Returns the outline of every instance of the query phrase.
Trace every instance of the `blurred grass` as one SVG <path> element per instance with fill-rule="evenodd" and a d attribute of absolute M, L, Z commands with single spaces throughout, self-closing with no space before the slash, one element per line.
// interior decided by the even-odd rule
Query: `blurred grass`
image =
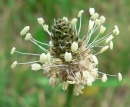
<path fill-rule="evenodd" d="M 130 77 L 130 26 L 129 22 L 130 18 L 130 10 L 129 8 L 130 4 L 129 0 L 97 0 L 84 0 L 80 1 L 76 0 L 23 0 L 1 0 L 0 3 L 0 39 L 0 63 L 1 61 L 0 69 L 0 107 L 60 107 L 64 104 L 65 98 L 65 92 L 62 92 L 61 85 L 56 88 L 52 87 L 48 85 L 48 79 L 43 75 L 42 71 L 34 72 L 30 70 L 30 65 L 18 66 L 12 70 L 10 66 L 14 60 L 18 60 L 19 62 L 32 61 L 37 59 L 29 56 L 20 56 L 17 54 L 11 56 L 10 53 L 11 48 L 14 46 L 21 51 L 28 52 L 41 53 L 40 49 L 35 46 L 29 42 L 25 42 L 24 39 L 19 36 L 19 33 L 24 26 L 29 25 L 31 28 L 30 32 L 33 34 L 33 37 L 40 41 L 49 42 L 49 37 L 46 32 L 43 31 L 41 27 L 37 22 L 37 17 L 42 17 L 45 19 L 45 23 L 51 26 L 53 24 L 53 20 L 65 16 L 71 19 L 77 16 L 78 11 L 82 9 L 85 11 L 83 18 L 82 30 L 81 35 L 85 35 L 87 29 L 89 17 L 88 8 L 93 6 L 100 15 L 104 15 L 106 17 L 106 21 L 105 25 L 107 28 L 107 32 L 111 31 L 114 27 L 115 24 L 119 26 L 120 31 L 120 35 L 114 39 L 114 51 L 108 51 L 103 54 L 98 56 L 99 60 L 99 71 L 103 71 L 107 73 L 116 74 L 120 71 L 123 75 L 123 81 L 118 83 L 117 78 L 110 78 L 105 84 L 100 81 L 96 81 L 92 87 L 86 87 L 84 90 L 84 94 L 74 98 L 74 107 L 129 107 L 130 105 L 130 83 L 129 85 Z"/>

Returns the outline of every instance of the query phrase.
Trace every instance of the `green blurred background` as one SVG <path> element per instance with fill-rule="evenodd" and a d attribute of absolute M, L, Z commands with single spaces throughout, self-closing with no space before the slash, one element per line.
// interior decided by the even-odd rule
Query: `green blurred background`
<path fill-rule="evenodd" d="M 77 17 L 78 12 L 82 9 L 85 11 L 83 15 L 82 31 L 81 35 L 85 35 L 87 32 L 88 21 L 90 16 L 88 11 L 90 7 L 94 7 L 96 11 L 101 15 L 103 15 L 106 17 L 106 21 L 104 25 L 107 29 L 106 34 L 114 29 L 114 25 L 118 25 L 120 30 L 120 34 L 114 38 L 114 50 L 112 51 L 108 50 L 102 54 L 98 55 L 99 61 L 99 71 L 101 71 L 112 74 L 116 74 L 119 72 L 121 72 L 123 76 L 123 82 L 118 82 L 117 78 L 113 78 L 109 77 L 108 81 L 105 83 L 103 83 L 99 80 L 96 81 L 92 87 L 87 87 L 83 90 L 84 94 L 74 97 L 74 107 L 130 107 L 130 53 L 130 0 L 0 0 L 0 107 L 63 107 L 65 99 L 66 92 L 63 91 L 61 85 L 56 88 L 49 86 L 48 79 L 44 76 L 42 71 L 36 72 L 30 70 L 30 65 L 24 65 L 16 66 L 16 68 L 12 69 L 10 67 L 13 61 L 23 62 L 36 60 L 35 57 L 15 54 L 11 57 L 10 52 L 11 48 L 15 46 L 19 51 L 37 53 L 41 53 L 42 51 L 30 42 L 28 40 L 26 43 L 19 33 L 23 27 L 28 25 L 31 27 L 30 31 L 33 37 L 40 41 L 48 43 L 49 41 L 49 37 L 46 32 L 44 32 L 41 26 L 37 22 L 37 17 L 43 17 L 46 23 L 51 27 L 54 19 L 61 18 L 64 16 L 68 17 L 70 20 L 75 17 Z"/>

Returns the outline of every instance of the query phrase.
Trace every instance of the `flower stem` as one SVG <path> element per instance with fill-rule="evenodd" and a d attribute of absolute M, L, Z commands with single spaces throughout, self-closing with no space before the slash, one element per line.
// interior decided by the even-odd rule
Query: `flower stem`
<path fill-rule="evenodd" d="M 66 102 L 64 107 L 72 107 L 73 99 L 73 95 L 74 85 L 72 84 L 71 83 L 68 87 L 68 92 Z"/>

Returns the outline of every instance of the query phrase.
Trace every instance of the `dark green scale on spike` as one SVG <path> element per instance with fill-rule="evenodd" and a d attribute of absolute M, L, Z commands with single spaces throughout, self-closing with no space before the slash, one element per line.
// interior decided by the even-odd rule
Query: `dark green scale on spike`
<path fill-rule="evenodd" d="M 63 59 L 64 57 L 65 52 L 71 52 L 71 45 L 74 41 L 78 41 L 78 35 L 76 34 L 76 30 L 74 26 L 69 22 L 67 21 L 63 18 L 64 19 L 59 19 L 55 21 L 53 26 L 52 27 L 51 40 L 53 44 L 53 48 L 52 46 L 50 51 L 52 55 L 56 58 L 59 58 Z"/>

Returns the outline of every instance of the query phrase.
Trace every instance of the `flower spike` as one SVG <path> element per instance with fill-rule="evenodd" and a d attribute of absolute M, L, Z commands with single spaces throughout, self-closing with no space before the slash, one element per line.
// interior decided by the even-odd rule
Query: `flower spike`
<path fill-rule="evenodd" d="M 52 30 L 50 32 L 49 29 L 48 25 L 44 24 L 44 19 L 42 18 L 38 18 L 37 20 L 38 22 L 49 35 L 50 37 L 50 42 L 46 43 L 44 43 L 33 38 L 33 37 L 29 31 L 30 27 L 28 26 L 24 27 L 22 31 L 20 33 L 21 36 L 26 35 L 24 40 L 28 40 L 30 41 L 36 45 L 41 49 L 41 53 L 37 54 L 31 53 L 24 53 L 17 51 L 15 47 L 13 47 L 11 51 L 11 55 L 15 53 L 13 52 L 23 55 L 29 55 L 36 56 L 37 60 L 28 62 L 18 63 L 16 60 L 11 66 L 11 68 L 13 68 L 17 65 L 29 64 L 31 65 L 31 69 L 35 71 L 42 70 L 43 70 L 44 75 L 46 75 L 49 79 L 49 84 L 56 87 L 57 86 L 61 83 L 63 84 L 62 87 L 63 90 L 67 90 L 68 86 L 73 85 L 74 89 L 73 94 L 76 95 L 82 94 L 85 85 L 90 86 L 92 86 L 94 81 L 98 80 L 96 79 L 101 79 L 102 82 L 106 82 L 109 76 L 116 77 L 117 77 L 120 82 L 122 78 L 121 72 L 116 75 L 112 75 L 105 73 L 99 71 L 101 70 L 98 70 L 98 63 L 99 65 L 98 55 L 102 53 L 108 49 L 113 50 L 113 44 L 112 39 L 117 36 L 114 36 L 119 34 L 119 30 L 116 24 L 114 27 L 114 30 L 107 34 L 105 34 L 106 29 L 107 28 L 103 26 L 103 24 L 106 20 L 105 16 L 100 16 L 95 10 L 94 8 L 89 8 L 90 17 L 89 22 L 88 28 L 85 30 L 88 30 L 86 35 L 82 38 L 80 38 L 81 33 L 80 35 L 82 20 L 82 15 L 84 11 L 83 10 L 79 11 L 78 16 L 78 18 L 74 18 L 70 20 L 66 17 L 60 18 L 56 20 L 57 19 L 54 19 L 54 23 L 50 29 Z M 99 48 L 98 52 L 94 51 L 97 50 L 94 48 Z M 78 22 L 79 21 L 79 25 L 76 25 Z M 43 47 L 47 45 L 47 48 Z M 101 78 L 99 77 L 102 76 Z"/>

